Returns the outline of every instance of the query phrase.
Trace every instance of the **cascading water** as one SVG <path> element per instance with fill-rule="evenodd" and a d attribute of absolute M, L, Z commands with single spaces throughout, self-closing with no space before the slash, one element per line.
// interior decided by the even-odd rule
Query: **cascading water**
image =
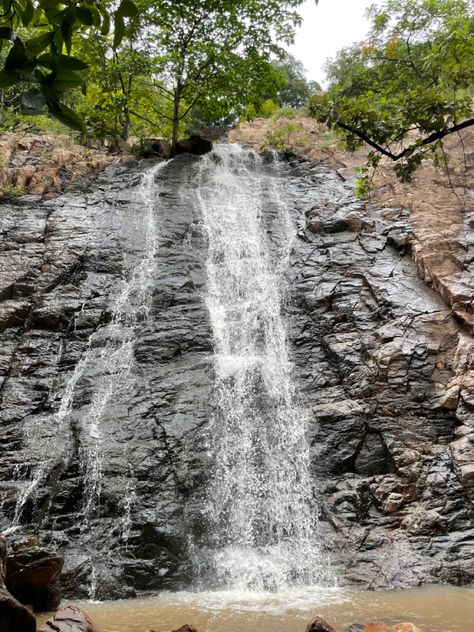
<path fill-rule="evenodd" d="M 57 462 L 68 459 L 66 444 L 67 425 L 74 411 L 74 399 L 77 389 L 83 388 L 90 389 L 90 400 L 80 419 L 80 465 L 82 469 L 84 502 L 82 510 L 82 531 L 90 531 L 90 522 L 99 504 L 102 484 L 102 462 L 104 442 L 111 437 L 105 437 L 101 425 L 117 393 L 126 393 L 134 378 L 130 374 L 134 363 L 133 350 L 137 326 L 148 317 L 149 312 L 156 251 L 155 207 L 157 196 L 157 175 L 164 165 L 159 164 L 144 173 L 134 199 L 135 204 L 141 205 L 140 211 L 133 207 L 129 209 L 138 219 L 125 220 L 123 240 L 130 242 L 125 250 L 131 257 L 131 261 L 125 262 L 126 278 L 112 305 L 110 321 L 93 333 L 80 360 L 64 386 L 57 413 L 48 422 L 51 437 L 55 437 L 56 445 L 54 451 L 49 444 L 42 460 L 18 495 L 13 524 L 19 523 L 26 503 L 31 499 Z M 124 491 L 121 505 L 122 521 L 122 537 L 126 541 L 130 525 L 130 510 L 134 500 L 133 469 L 130 459 L 124 453 L 124 460 L 129 466 L 127 487 Z M 35 427 L 26 436 L 26 454 L 34 447 L 40 428 Z M 93 383 L 89 375 L 96 373 L 100 369 L 98 378 Z M 94 562 L 92 566 L 94 576 Z"/>
<path fill-rule="evenodd" d="M 305 412 L 298 404 L 282 311 L 284 296 L 284 274 L 295 232 L 279 186 L 277 167 L 264 169 L 262 158 L 253 152 L 234 146 L 221 146 L 202 160 L 199 171 L 198 201 L 208 239 L 207 277 L 208 283 L 206 301 L 214 334 L 216 383 L 209 437 L 209 450 L 215 468 L 207 495 L 206 515 L 210 529 L 206 581 L 211 577 L 214 585 L 235 590 L 279 590 L 295 585 L 320 583 L 326 573 L 317 539 L 317 520 L 310 478 Z"/>

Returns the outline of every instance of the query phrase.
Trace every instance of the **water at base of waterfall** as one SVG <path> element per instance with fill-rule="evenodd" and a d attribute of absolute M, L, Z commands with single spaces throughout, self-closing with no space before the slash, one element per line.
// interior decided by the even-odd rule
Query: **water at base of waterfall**
<path fill-rule="evenodd" d="M 207 432 L 208 452 L 214 467 L 206 497 L 204 520 L 206 524 L 206 539 L 192 549 L 195 563 L 200 569 L 201 587 L 210 585 L 236 591 L 280 591 L 294 585 L 331 584 L 333 580 L 318 541 L 317 508 L 310 477 L 306 411 L 299 404 L 297 386 L 294 382 L 283 311 L 287 291 L 285 276 L 295 232 L 283 191 L 277 162 L 267 164 L 254 151 L 223 144 L 201 160 L 196 174 L 197 200 L 208 245 L 206 302 L 213 331 L 215 383 L 210 424 Z"/>

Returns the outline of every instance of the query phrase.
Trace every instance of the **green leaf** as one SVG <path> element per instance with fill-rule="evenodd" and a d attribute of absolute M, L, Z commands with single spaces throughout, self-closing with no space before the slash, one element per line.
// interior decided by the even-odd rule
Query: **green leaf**
<path fill-rule="evenodd" d="M 35 12 L 35 8 L 31 0 L 26 0 L 24 10 L 22 14 L 22 22 L 24 27 L 28 26 L 31 22 L 34 16 Z"/>
<path fill-rule="evenodd" d="M 44 96 L 38 88 L 33 88 L 22 94 L 21 98 L 22 106 L 22 113 L 32 115 L 43 114 L 47 111 L 47 107 L 46 100 Z"/>
<path fill-rule="evenodd" d="M 0 89 L 4 89 L 10 87 L 14 85 L 19 82 L 18 78 L 13 75 L 10 74 L 3 70 L 4 71 L 0 71 Z"/>
<path fill-rule="evenodd" d="M 54 37 L 54 32 L 50 31 L 27 40 L 24 44 L 27 51 L 33 55 L 38 55 L 50 45 Z"/>
<path fill-rule="evenodd" d="M 60 54 L 62 55 L 52 55 L 51 53 L 40 56 L 37 60 L 38 65 L 51 69 L 78 71 L 84 70 L 88 68 L 88 64 L 77 58 L 71 56 Z"/>
<path fill-rule="evenodd" d="M 92 26 L 94 23 L 94 19 L 92 11 L 88 8 L 83 6 L 77 6 L 76 11 L 77 19 L 82 23 L 88 26 Z"/>
<path fill-rule="evenodd" d="M 60 70 L 61 71 L 49 73 L 42 81 L 42 91 L 45 96 L 53 99 L 67 90 L 73 88 L 82 86 L 84 83 L 84 78 L 76 73 L 68 71 Z"/>
<path fill-rule="evenodd" d="M 12 28 L 6 27 L 1 27 L 0 30 L 0 39 L 9 40 L 11 40 L 14 34 L 14 30 Z"/>
<path fill-rule="evenodd" d="M 113 43 L 113 48 L 118 48 L 124 36 L 125 28 L 123 17 L 117 14 L 116 13 L 115 19 L 115 23 Z"/>
<path fill-rule="evenodd" d="M 59 103 L 55 103 L 50 109 L 50 113 L 63 124 L 71 128 L 81 132 L 85 131 L 84 125 L 82 121 L 79 117 L 74 111 L 63 104 Z"/>
<path fill-rule="evenodd" d="M 116 16 L 127 17 L 135 17 L 139 14 L 136 6 L 132 0 L 122 0 L 115 14 Z"/>
<path fill-rule="evenodd" d="M 17 38 L 9 52 L 4 65 L 6 71 L 15 71 L 22 74 L 27 73 L 27 74 L 32 72 L 35 66 L 35 60 L 26 49 L 22 41 L 18 38 Z"/>
<path fill-rule="evenodd" d="M 102 35 L 106 35 L 109 33 L 110 29 L 110 17 L 107 13 L 103 13 L 102 16 L 103 17 L 101 26 L 100 31 Z"/>

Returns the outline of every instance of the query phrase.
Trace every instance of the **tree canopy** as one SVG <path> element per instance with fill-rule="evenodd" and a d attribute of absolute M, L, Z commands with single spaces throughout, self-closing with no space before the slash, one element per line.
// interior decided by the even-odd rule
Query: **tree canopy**
<path fill-rule="evenodd" d="M 310 108 L 312 115 L 320 121 L 341 129 L 349 149 L 353 150 L 365 142 L 374 150 L 369 155 L 368 164 L 375 167 L 383 154 L 395 162 L 395 171 L 401 180 L 408 181 L 423 159 L 442 156 L 442 138 L 474 124 L 472 94 L 474 79 L 474 17 L 472 0 L 385 0 L 382 6 L 372 6 L 368 11 L 371 27 L 367 40 L 344 49 L 326 65 L 330 85 L 327 93 L 311 97 Z"/>
<path fill-rule="evenodd" d="M 175 144 L 180 130 L 189 122 L 195 110 L 203 120 L 218 120 L 229 115 L 238 116 L 250 104 L 257 107 L 282 84 L 282 74 L 272 65 L 271 60 L 282 55 L 281 45 L 292 42 L 295 26 L 302 20 L 296 10 L 303 0 L 97 0 L 0 0 L 3 14 L 0 18 L 0 89 L 3 93 L 2 107 L 10 103 L 30 114 L 47 111 L 70 127 L 102 137 L 127 138 L 131 127 L 166 132 Z"/>

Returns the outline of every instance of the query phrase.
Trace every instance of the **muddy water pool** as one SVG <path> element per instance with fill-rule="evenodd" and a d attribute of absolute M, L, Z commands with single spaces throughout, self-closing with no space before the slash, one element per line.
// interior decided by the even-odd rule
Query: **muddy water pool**
<path fill-rule="evenodd" d="M 388 624 L 411 620 L 424 632 L 474 632 L 474 588 L 441 587 L 437 586 L 404 591 L 368 592 L 338 589 L 331 590 L 307 589 L 278 594 L 212 593 L 163 593 L 157 596 L 141 599 L 96 603 L 76 602 L 93 620 L 102 632 L 168 632 L 186 623 L 194 625 L 200 632 L 304 632 L 307 622 L 316 614 L 322 615 L 339 631 L 351 623 L 381 620 Z"/>

